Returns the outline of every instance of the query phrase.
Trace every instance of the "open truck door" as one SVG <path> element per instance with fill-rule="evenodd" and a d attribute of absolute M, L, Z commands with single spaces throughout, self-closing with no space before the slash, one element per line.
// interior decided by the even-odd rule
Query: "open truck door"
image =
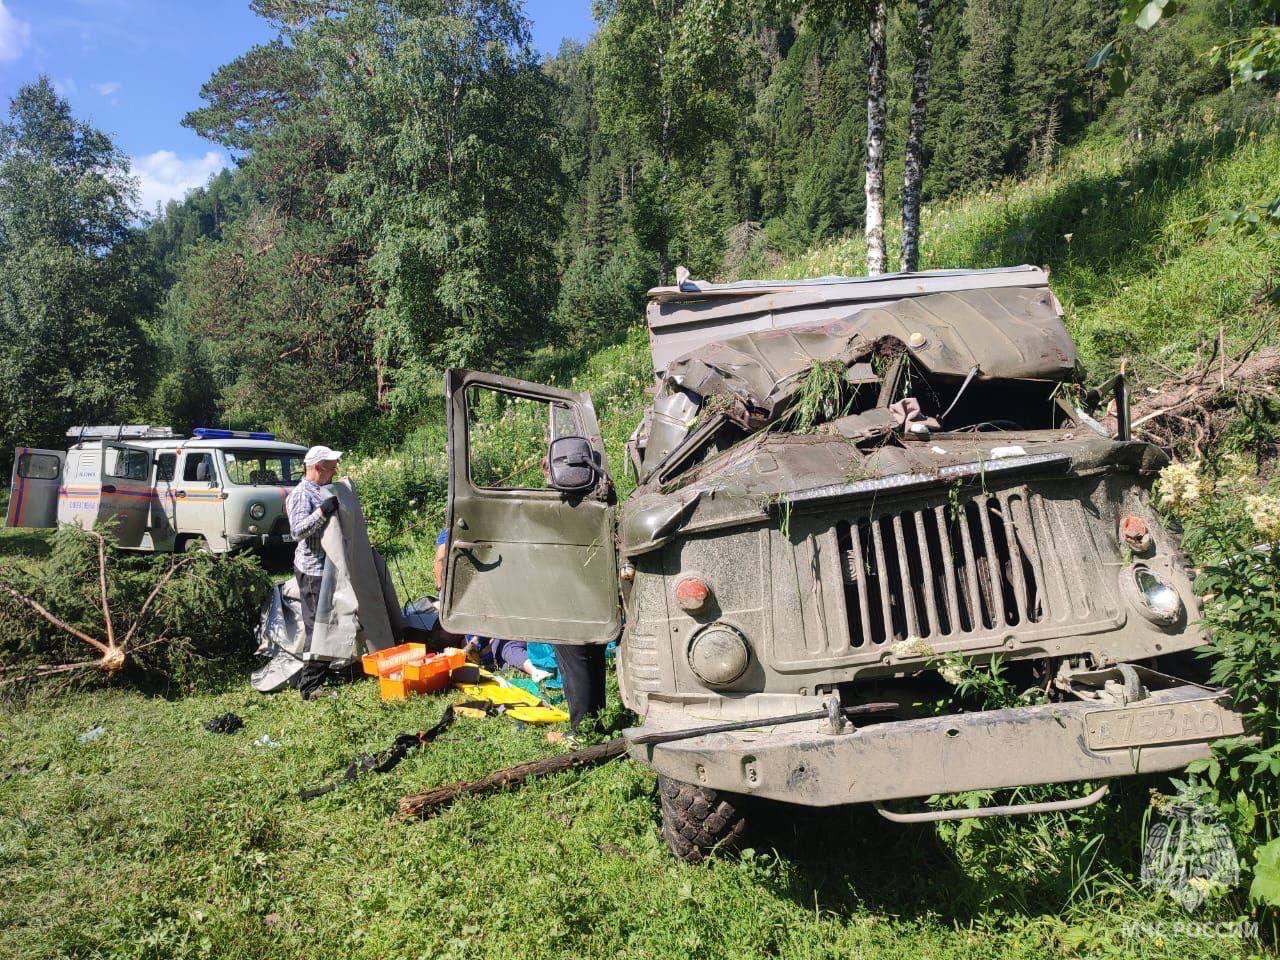
<path fill-rule="evenodd" d="M 135 548 L 141 546 L 151 526 L 151 510 L 154 492 L 151 480 L 153 451 L 149 448 L 125 443 L 104 441 L 102 445 L 101 482 L 96 521 L 99 527 L 109 527 L 121 547 Z"/>
<path fill-rule="evenodd" d="M 449 432 L 449 493 L 442 607 L 444 626 L 452 633 L 573 644 L 606 643 L 620 635 L 621 615 L 614 533 L 615 500 L 596 417 L 589 395 L 498 376 L 451 369 L 445 374 Z"/>
<path fill-rule="evenodd" d="M 38 528 L 52 528 L 57 526 L 58 499 L 62 483 L 66 453 L 58 451 L 19 447 L 15 451 L 6 521 L 7 527 Z"/>

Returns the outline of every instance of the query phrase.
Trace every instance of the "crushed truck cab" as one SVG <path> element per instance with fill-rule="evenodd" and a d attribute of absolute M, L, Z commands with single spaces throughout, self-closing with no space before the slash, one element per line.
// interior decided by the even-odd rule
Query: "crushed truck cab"
<path fill-rule="evenodd" d="M 448 374 L 451 474 L 444 624 L 451 630 L 568 642 L 621 641 L 617 666 L 622 698 L 644 723 L 628 733 L 631 755 L 660 774 L 665 836 L 676 853 L 690 858 L 739 833 L 743 796 L 810 805 L 874 803 L 890 818 L 954 816 L 953 812 L 902 813 L 883 804 L 958 791 L 1086 781 L 1181 768 L 1242 726 L 1221 692 L 1172 674 L 1204 642 L 1198 600 L 1177 541 L 1150 506 L 1150 485 L 1167 460 L 1157 448 L 1121 436 L 1110 436 L 1092 416 L 1072 343 L 1043 270 L 1021 267 L 778 283 L 684 284 L 650 291 L 649 320 L 656 384 L 653 403 L 627 446 L 638 489 L 617 506 L 589 396 L 462 370 Z M 939 670 L 955 659 L 984 662 L 998 657 L 1015 679 L 1039 690 L 1040 703 L 1003 710 L 930 715 L 950 689 Z M 495 465 L 491 440 L 523 417 L 546 445 L 542 464 L 515 482 Z M 502 411 L 493 429 L 483 424 L 482 410 Z"/>

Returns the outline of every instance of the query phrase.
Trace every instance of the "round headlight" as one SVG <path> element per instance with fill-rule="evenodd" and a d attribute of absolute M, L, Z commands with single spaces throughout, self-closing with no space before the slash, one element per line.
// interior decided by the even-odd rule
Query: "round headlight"
<path fill-rule="evenodd" d="M 688 660 L 693 671 L 702 682 L 711 685 L 724 685 L 739 679 L 746 671 L 750 661 L 750 651 L 744 636 L 736 629 L 726 624 L 716 623 L 704 628 L 695 635 L 689 647 Z"/>
<path fill-rule="evenodd" d="M 1134 566 L 1133 571 L 1133 583 L 1141 612 L 1149 619 L 1159 624 L 1170 625 L 1178 621 L 1183 613 L 1183 604 L 1181 598 L 1172 585 L 1150 569 L 1144 566 Z"/>
<path fill-rule="evenodd" d="M 255 520 L 261 520 L 265 516 L 266 508 L 262 502 L 253 502 L 249 507 L 248 512 L 251 518 Z"/>

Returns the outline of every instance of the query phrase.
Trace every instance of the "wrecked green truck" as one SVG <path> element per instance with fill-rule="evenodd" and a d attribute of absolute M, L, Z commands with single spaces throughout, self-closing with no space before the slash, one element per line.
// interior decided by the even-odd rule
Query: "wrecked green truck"
<path fill-rule="evenodd" d="M 906 822 L 1068 809 L 1100 800 L 1112 778 L 1181 768 L 1242 727 L 1223 692 L 1191 680 L 1201 610 L 1177 539 L 1152 509 L 1149 490 L 1166 455 L 1129 437 L 1123 380 L 1113 382 L 1119 424 L 1113 436 L 1091 414 L 1107 399 L 1085 389 L 1075 350 L 1044 270 L 1022 267 L 790 282 L 703 283 L 687 280 L 649 291 L 647 314 L 655 377 L 653 401 L 626 448 L 638 488 L 618 506 L 590 395 L 463 369 L 447 372 L 450 484 L 443 620 L 450 632 L 583 644 L 620 643 L 616 666 L 622 698 L 643 724 L 626 732 L 630 755 L 657 771 L 664 836 L 675 855 L 691 860 L 736 843 L 761 800 L 812 806 L 870 803 L 889 819 Z M 1006 677 L 1037 693 L 1025 707 L 937 714 L 928 705 L 947 701 L 947 666 L 1000 659 Z M 919 799 L 958 792 L 1086 782 L 1072 799 L 961 810 Z"/>

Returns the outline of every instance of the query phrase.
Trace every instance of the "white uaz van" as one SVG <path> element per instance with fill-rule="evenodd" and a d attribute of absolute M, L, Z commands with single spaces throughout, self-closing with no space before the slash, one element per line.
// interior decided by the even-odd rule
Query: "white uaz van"
<path fill-rule="evenodd" d="M 205 549 L 220 553 L 243 547 L 291 541 L 285 507 L 286 495 L 303 476 L 305 447 L 279 442 L 269 433 L 198 428 L 190 438 L 176 437 L 170 429 L 139 425 L 72 428 L 67 434 L 75 440 L 66 452 L 28 448 L 16 449 L 6 526 L 41 528 L 72 522 L 85 528 L 110 523 L 120 546 L 147 551 L 177 551 Z"/>

